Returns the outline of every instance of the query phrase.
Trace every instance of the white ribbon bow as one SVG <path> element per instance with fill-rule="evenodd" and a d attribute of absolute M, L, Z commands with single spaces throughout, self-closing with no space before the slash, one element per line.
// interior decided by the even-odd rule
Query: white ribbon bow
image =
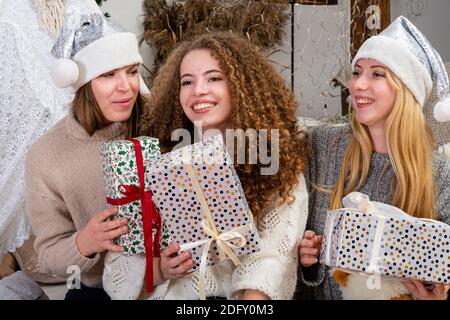
<path fill-rule="evenodd" d="M 204 245 L 202 253 L 199 271 L 199 293 L 200 299 L 206 300 L 205 283 L 207 260 L 209 249 L 213 241 L 217 241 L 219 256 L 220 257 L 228 256 L 237 267 L 240 263 L 240 260 L 233 250 L 243 247 L 247 241 L 245 234 L 252 230 L 252 225 L 248 224 L 222 233 L 218 232 L 215 226 L 213 217 L 207 202 L 190 161 L 187 149 L 183 149 L 182 154 L 183 162 L 183 166 L 189 177 L 192 184 L 205 217 L 201 222 L 201 226 L 204 233 L 211 238 L 185 244 L 180 246 L 180 251 L 185 251 L 198 246 Z M 237 240 L 237 245 L 233 244 L 232 240 Z"/>
<path fill-rule="evenodd" d="M 345 209 L 362 212 L 375 216 L 377 219 L 377 223 L 371 256 L 367 273 L 380 273 L 378 261 L 379 257 L 379 252 L 381 248 L 383 232 L 387 219 L 391 218 L 404 220 L 410 222 L 417 222 L 417 220 L 437 224 L 447 225 L 439 221 L 425 218 L 414 218 L 398 208 L 381 202 L 371 201 L 367 195 L 357 192 L 352 192 L 343 198 L 342 203 L 343 201 L 344 208 L 338 210 L 345 210 Z M 324 263 L 329 266 L 331 265 L 331 238 L 333 231 L 334 220 L 336 216 L 336 213 L 331 213 L 331 221 L 327 226 L 326 233 L 327 237 L 326 244 Z"/>
<path fill-rule="evenodd" d="M 207 258 L 210 246 L 215 240 L 218 247 L 219 256 L 224 257 L 225 255 L 229 257 L 237 267 L 241 263 L 238 257 L 232 249 L 238 249 L 242 247 L 246 244 L 246 239 L 245 234 L 252 230 L 252 226 L 249 224 L 219 234 L 214 226 L 211 226 L 207 219 L 202 219 L 201 224 L 203 232 L 212 238 L 197 241 L 186 244 L 180 246 L 180 251 L 185 251 L 200 246 L 204 245 L 202 252 L 199 271 L 199 295 L 201 300 L 206 300 L 205 281 L 207 262 Z M 233 240 L 237 240 L 237 244 L 232 243 Z"/>

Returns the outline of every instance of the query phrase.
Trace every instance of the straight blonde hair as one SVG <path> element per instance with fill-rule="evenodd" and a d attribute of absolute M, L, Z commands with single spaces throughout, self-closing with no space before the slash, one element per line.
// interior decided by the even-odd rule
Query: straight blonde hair
<path fill-rule="evenodd" d="M 425 122 L 425 118 L 420 106 L 410 91 L 390 70 L 386 70 L 386 78 L 388 82 L 396 91 L 396 99 L 392 110 L 386 122 L 385 132 L 387 141 L 387 147 L 391 165 L 394 171 L 393 190 L 393 205 L 401 209 L 412 216 L 416 217 L 433 219 L 436 217 L 434 189 L 434 181 L 432 167 L 432 158 L 434 139 L 433 134 Z M 342 208 L 342 197 L 362 187 L 368 174 L 373 151 L 371 138 L 367 127 L 358 122 L 353 111 L 351 123 L 353 133 L 351 141 L 345 153 L 337 181 L 332 190 L 331 201 L 331 209 Z"/>

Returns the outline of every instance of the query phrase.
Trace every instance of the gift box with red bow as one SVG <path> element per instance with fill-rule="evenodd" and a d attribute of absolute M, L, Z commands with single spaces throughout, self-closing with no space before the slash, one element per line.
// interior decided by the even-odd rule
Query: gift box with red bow
<path fill-rule="evenodd" d="M 106 142 L 101 145 L 100 152 L 103 162 L 103 169 L 107 188 L 107 203 L 118 207 L 118 212 L 112 219 L 128 218 L 129 232 L 113 240 L 117 244 L 124 248 L 123 254 L 127 256 L 132 255 L 146 255 L 147 263 L 147 289 L 151 290 L 153 286 L 152 275 L 152 257 L 160 255 L 160 247 L 168 246 L 168 236 L 156 207 L 153 202 L 153 197 L 148 178 L 149 177 L 148 164 L 151 158 L 160 156 L 158 139 L 143 136 L 127 140 L 119 140 Z"/>
<path fill-rule="evenodd" d="M 128 225 L 130 232 L 115 239 L 114 242 L 124 248 L 124 255 L 134 255 L 145 254 L 143 215 L 143 202 L 148 206 L 152 207 L 151 199 L 151 194 L 146 166 L 149 161 L 152 157 L 158 157 L 160 154 L 158 139 L 147 137 L 139 137 L 132 140 L 120 140 L 107 142 L 102 144 L 100 152 L 103 160 L 103 169 L 106 182 L 108 203 L 114 205 L 118 206 L 118 213 L 112 218 L 119 219 L 124 217 L 128 219 Z M 152 232 L 154 237 L 156 232 L 157 216 L 153 216 L 151 220 L 154 226 Z M 140 181 L 139 173 L 139 169 L 142 169 L 143 181 Z M 136 145 L 139 151 L 136 155 Z M 141 163 L 138 162 L 140 157 Z"/>

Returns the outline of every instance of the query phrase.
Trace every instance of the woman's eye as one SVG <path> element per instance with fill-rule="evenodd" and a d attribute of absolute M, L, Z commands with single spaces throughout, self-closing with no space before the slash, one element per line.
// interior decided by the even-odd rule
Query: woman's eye
<path fill-rule="evenodd" d="M 133 74 L 133 75 L 138 73 L 138 70 L 136 69 L 134 70 L 130 70 L 130 72 L 128 73 L 132 74 Z"/>
<path fill-rule="evenodd" d="M 223 79 L 219 77 L 212 77 L 208 79 L 210 80 L 208 81 L 212 82 L 219 81 Z"/>
<path fill-rule="evenodd" d="M 353 71 L 352 74 L 353 76 L 357 76 L 361 73 L 358 71 Z"/>
<path fill-rule="evenodd" d="M 377 78 L 378 77 L 385 77 L 385 74 L 378 72 L 374 72 L 373 76 Z"/>
<path fill-rule="evenodd" d="M 103 77 L 109 78 L 114 76 L 114 74 L 115 73 L 112 72 L 108 73 L 102 74 L 102 78 Z"/>
<path fill-rule="evenodd" d="M 182 86 L 186 86 L 191 84 L 192 82 L 189 80 L 184 80 L 186 81 L 182 81 L 181 84 Z"/>

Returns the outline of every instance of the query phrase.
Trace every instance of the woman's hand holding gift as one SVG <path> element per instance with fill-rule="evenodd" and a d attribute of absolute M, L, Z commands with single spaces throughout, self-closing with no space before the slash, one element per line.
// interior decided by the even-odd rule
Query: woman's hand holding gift
<path fill-rule="evenodd" d="M 188 270 L 193 267 L 193 262 L 191 258 L 191 254 L 189 252 L 185 252 L 179 253 L 180 247 L 178 244 L 173 244 L 161 251 L 160 266 L 163 279 L 178 279 L 183 277 L 188 274 Z"/>
<path fill-rule="evenodd" d="M 123 248 L 113 243 L 112 240 L 117 237 L 128 232 L 127 219 L 125 218 L 114 220 L 110 220 L 109 218 L 117 213 L 119 209 L 115 208 L 109 208 L 94 215 L 87 224 L 78 234 L 75 241 L 79 251 L 84 256 L 89 257 L 95 254 L 108 250 L 116 252 L 122 252 Z"/>
<path fill-rule="evenodd" d="M 318 263 L 318 258 L 320 254 L 322 244 L 323 236 L 317 235 L 312 230 L 307 230 L 304 235 L 303 239 L 302 239 L 298 248 L 299 259 L 300 263 L 303 267 L 309 267 L 317 263 Z"/>
<path fill-rule="evenodd" d="M 405 282 L 404 281 L 404 285 L 411 293 L 417 300 L 447 300 L 448 296 L 449 285 L 438 284 L 434 284 L 430 286 L 425 286 L 422 281 L 416 280 L 409 281 Z"/>

